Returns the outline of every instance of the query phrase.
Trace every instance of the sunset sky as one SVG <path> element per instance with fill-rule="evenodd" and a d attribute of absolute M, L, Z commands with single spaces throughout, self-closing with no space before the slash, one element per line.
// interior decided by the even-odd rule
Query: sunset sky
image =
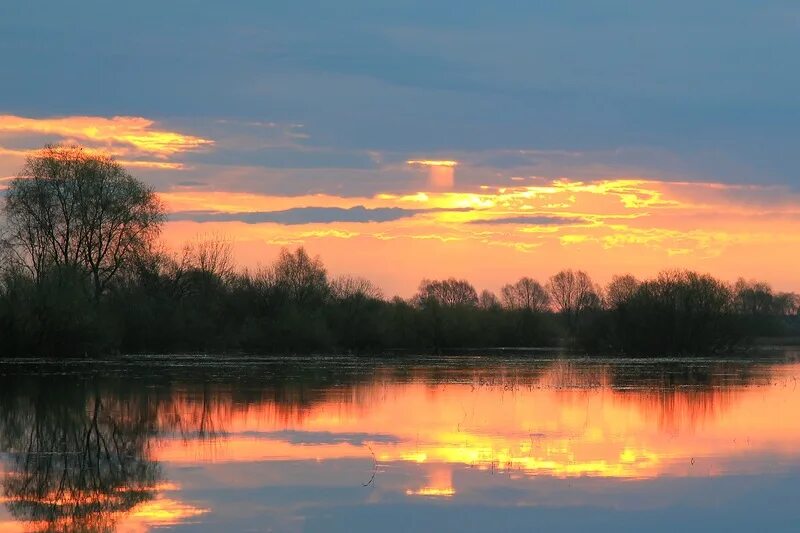
<path fill-rule="evenodd" d="M 373 278 L 390 295 L 410 296 L 422 277 L 458 276 L 492 290 L 525 274 L 542 280 L 563 267 L 586 269 L 600 283 L 623 271 L 646 277 L 666 268 L 693 268 L 734 281 L 738 276 L 766 279 L 782 290 L 800 290 L 800 72 L 795 66 L 800 45 L 800 4 L 789 0 L 633 2 L 620 0 L 539 2 L 398 0 L 389 3 L 362 0 L 223 3 L 146 0 L 126 3 L 4 2 L 0 10 L 0 185 L 18 172 L 27 153 L 49 142 L 72 142 L 113 154 L 135 175 L 159 191 L 171 217 L 162 236 L 169 248 L 210 234 L 231 240 L 239 264 L 252 267 L 272 261 L 282 246 L 303 246 L 322 257 L 332 274 L 353 273 Z"/>

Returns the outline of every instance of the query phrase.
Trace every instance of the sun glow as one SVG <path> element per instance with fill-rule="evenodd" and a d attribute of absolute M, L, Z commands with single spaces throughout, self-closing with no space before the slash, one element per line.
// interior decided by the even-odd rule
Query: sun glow
<path fill-rule="evenodd" d="M 431 167 L 454 167 L 458 165 L 458 162 L 453 160 L 408 160 L 407 164 L 411 165 L 415 165 Z"/>
<path fill-rule="evenodd" d="M 428 169 L 429 184 L 433 189 L 440 190 L 444 190 L 451 189 L 455 184 L 455 168 L 459 162 L 452 160 L 410 160 L 406 163 L 411 166 L 423 167 Z"/>
<path fill-rule="evenodd" d="M 471 191 L 426 190 L 355 197 L 326 194 L 295 196 L 271 196 L 258 194 L 175 189 L 161 194 L 170 211 L 205 210 L 230 214 L 314 207 L 399 209 L 397 217 L 383 222 L 333 219 L 331 223 L 257 224 L 237 222 L 235 215 L 226 223 L 171 222 L 164 233 L 169 243 L 177 248 L 198 233 L 212 231 L 236 236 L 238 258 L 244 265 L 255 266 L 266 261 L 282 245 L 306 245 L 312 252 L 320 254 L 334 272 L 358 272 L 379 282 L 389 294 L 410 295 L 422 277 L 461 276 L 484 288 L 496 290 L 500 285 L 525 274 L 545 278 L 561 267 L 577 267 L 587 270 L 602 283 L 618 272 L 629 271 L 638 276 L 650 276 L 665 268 L 696 268 L 733 281 L 739 276 L 767 278 L 783 290 L 798 290 L 796 277 L 783 267 L 791 257 L 800 259 L 800 218 L 789 193 L 781 193 L 786 202 L 761 204 L 752 200 L 753 193 L 718 184 L 678 184 L 629 178 L 594 182 L 559 179 L 530 185 L 484 186 Z M 474 257 L 487 255 L 497 258 L 492 271 L 474 268 Z M 436 263 L 412 262 L 410 257 L 437 257 Z M 387 277 L 386 261 L 398 269 Z M 531 263 L 532 253 L 542 253 L 542 259 Z"/>

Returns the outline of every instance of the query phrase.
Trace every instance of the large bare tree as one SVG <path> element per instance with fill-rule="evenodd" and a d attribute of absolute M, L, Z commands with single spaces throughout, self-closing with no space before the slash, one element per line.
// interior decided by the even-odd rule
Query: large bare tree
<path fill-rule="evenodd" d="M 156 237 L 165 218 L 164 211 L 153 190 L 133 177 L 111 157 L 88 152 L 77 146 L 49 145 L 27 159 L 22 170 L 9 186 L 5 206 L 9 239 L 21 260 L 38 279 L 46 269 L 55 266 L 71 267 L 84 271 L 91 277 L 96 297 L 100 296 L 114 276 Z"/>
<path fill-rule="evenodd" d="M 383 300 L 383 293 L 379 287 L 369 280 L 360 276 L 342 275 L 333 279 L 330 284 L 331 293 L 333 297 L 339 300 L 358 299 L 364 299 Z"/>
<path fill-rule="evenodd" d="M 545 288 L 537 281 L 528 277 L 523 277 L 513 284 L 508 284 L 502 287 L 501 292 L 503 304 L 506 308 L 516 310 L 522 310 L 536 312 L 542 312 L 547 310 L 550 303 L 550 298 Z"/>
<path fill-rule="evenodd" d="M 618 309 L 632 298 L 638 289 L 640 284 L 638 280 L 631 274 L 615 275 L 609 283 L 606 289 L 606 304 L 609 309 Z"/>
<path fill-rule="evenodd" d="M 444 307 L 457 307 L 461 306 L 470 307 L 474 307 L 478 305 L 479 298 L 476 289 L 467 281 L 450 278 L 445 280 L 432 280 L 424 279 L 420 284 L 417 294 L 414 299 L 417 304 L 422 306 L 428 303 L 434 302 Z"/>
<path fill-rule="evenodd" d="M 228 281 L 235 272 L 233 257 L 233 245 L 231 240 L 221 235 L 210 234 L 198 236 L 184 247 L 181 263 L 184 267 L 191 268 L 208 275 Z"/>
<path fill-rule="evenodd" d="M 556 309 L 570 317 L 598 302 L 599 297 L 598 292 L 588 274 L 583 271 L 574 271 L 570 269 L 561 271 L 551 277 L 547 287 Z"/>
<path fill-rule="evenodd" d="M 330 289 L 326 270 L 319 256 L 312 258 L 303 247 L 299 247 L 293 252 L 285 248 L 281 250 L 280 255 L 267 273 L 269 279 L 272 286 L 285 292 L 293 303 L 301 305 L 308 305 L 321 302 L 328 296 Z"/>

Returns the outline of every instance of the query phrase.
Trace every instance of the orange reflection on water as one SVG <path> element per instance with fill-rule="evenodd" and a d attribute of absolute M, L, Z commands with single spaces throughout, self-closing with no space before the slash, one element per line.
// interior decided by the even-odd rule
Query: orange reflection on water
<path fill-rule="evenodd" d="M 148 531 L 152 528 L 175 526 L 207 513 L 208 509 L 196 507 L 173 499 L 160 497 L 154 500 L 143 503 L 133 509 L 117 526 L 117 531 L 133 532 Z"/>
<path fill-rule="evenodd" d="M 0 520 L 0 529 L 3 533 L 20 532 L 28 533 L 39 532 L 64 531 L 88 532 L 113 531 L 120 533 L 144 533 L 153 529 L 179 525 L 207 513 L 209 509 L 201 509 L 173 500 L 161 498 L 144 503 L 125 513 L 105 514 L 83 519 L 79 522 L 71 518 L 65 518 L 48 521 L 34 521 Z"/>
<path fill-rule="evenodd" d="M 28 506 L 34 505 L 41 510 L 42 519 L 23 521 L 5 521 L 0 517 L 0 532 L 88 531 L 113 531 L 128 533 L 142 533 L 155 528 L 179 525 L 207 513 L 209 509 L 195 506 L 164 496 L 164 492 L 171 493 L 180 491 L 181 487 L 173 483 L 166 482 L 157 484 L 147 491 L 153 494 L 160 493 L 155 499 L 142 501 L 129 509 L 125 504 L 126 493 L 133 492 L 134 488 L 121 488 L 110 493 L 87 491 L 72 491 L 66 495 L 48 495 L 40 496 L 33 500 L 17 497 L 8 497 L 0 498 L 0 503 Z"/>
<path fill-rule="evenodd" d="M 718 475 L 750 472 L 765 466 L 749 459 L 765 452 L 796 460 L 800 442 L 800 426 L 773 414 L 800 412 L 800 395 L 795 388 L 800 367 L 790 365 L 769 379 L 760 378 L 748 384 L 714 384 L 706 386 L 630 390 L 613 384 L 607 370 L 581 374 L 557 364 L 533 380 L 512 383 L 507 376 L 491 381 L 433 384 L 418 379 L 404 384 L 378 379 L 350 390 L 332 390 L 317 402 L 287 412 L 270 400 L 240 410 L 233 404 L 220 408 L 227 433 L 216 442 L 166 440 L 155 454 L 164 462 L 213 462 L 366 459 L 373 453 L 378 464 L 405 463 L 512 473 L 516 475 L 564 477 L 588 476 L 643 479 L 664 476 Z M 407 494 L 452 490 L 449 484 L 434 483 L 426 487 L 406 486 Z"/>
<path fill-rule="evenodd" d="M 0 467 L 3 489 L 0 531 L 122 531 L 132 533 L 226 517 L 224 490 L 290 490 L 303 505 L 319 496 L 310 488 L 344 489 L 364 504 L 390 499 L 483 502 L 492 489 L 514 483 L 520 506 L 550 494 L 541 491 L 525 496 L 524 487 L 537 485 L 535 478 L 585 484 L 598 477 L 606 488 L 636 480 L 784 473 L 800 465 L 800 426 L 790 419 L 800 408 L 800 365 L 727 362 L 650 363 L 535 360 L 449 359 L 449 363 L 386 363 L 356 359 L 330 362 L 298 361 L 254 365 L 237 374 L 228 365 L 220 382 L 206 377 L 223 375 L 222 368 L 152 387 L 93 386 L 72 397 L 59 414 L 66 397 L 17 391 L 0 431 L 8 441 Z"/>
<path fill-rule="evenodd" d="M 435 497 L 451 497 L 455 495 L 455 491 L 452 481 L 452 471 L 448 468 L 439 467 L 432 469 L 429 475 L 429 481 L 427 485 L 416 490 L 410 489 L 406 489 L 406 495 L 412 496 Z"/>

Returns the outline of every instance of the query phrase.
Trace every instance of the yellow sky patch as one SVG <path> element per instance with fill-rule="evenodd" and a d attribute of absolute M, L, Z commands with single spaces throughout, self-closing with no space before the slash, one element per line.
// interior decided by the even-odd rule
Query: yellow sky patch
<path fill-rule="evenodd" d="M 94 116 L 73 116 L 42 118 L 34 118 L 12 115 L 0 115 L 0 134 L 8 134 L 16 136 L 33 135 L 54 135 L 68 141 L 96 144 L 105 148 L 114 155 L 127 155 L 133 153 L 164 158 L 183 152 L 200 149 L 214 144 L 212 140 L 159 128 L 154 121 L 143 117 L 127 116 L 104 117 Z"/>
<path fill-rule="evenodd" d="M 613 274 L 629 271 L 640 276 L 652 275 L 664 268 L 695 268 L 733 279 L 739 276 L 766 278 L 782 289 L 800 289 L 789 265 L 800 257 L 800 221 L 793 202 L 768 206 L 729 198 L 730 189 L 702 184 L 694 186 L 640 179 L 607 180 L 595 183 L 561 179 L 534 186 L 495 187 L 488 186 L 468 192 L 426 190 L 408 194 L 385 193 L 360 197 L 341 197 L 333 195 L 279 196 L 227 192 L 173 191 L 161 195 L 171 211 L 207 210 L 226 213 L 285 210 L 308 207 L 335 207 L 347 209 L 362 205 L 365 209 L 398 208 L 408 210 L 406 215 L 387 222 L 339 222 L 290 225 L 274 224 L 171 222 L 164 236 L 175 245 L 211 228 L 241 241 L 239 258 L 246 266 L 268 261 L 281 245 L 305 245 L 314 253 L 320 253 L 335 273 L 356 272 L 376 280 L 390 294 L 410 295 L 422 277 L 457 275 L 493 290 L 524 274 L 544 279 L 560 268 L 583 268 L 605 283 Z"/>

